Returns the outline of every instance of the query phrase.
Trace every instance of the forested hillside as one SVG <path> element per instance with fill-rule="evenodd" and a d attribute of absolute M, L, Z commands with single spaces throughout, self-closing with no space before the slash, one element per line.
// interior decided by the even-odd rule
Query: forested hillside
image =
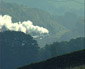
<path fill-rule="evenodd" d="M 7 31 L 3 32 L 0 32 L 0 51 L 1 49 L 0 57 L 1 55 L 0 59 L 1 61 L 0 63 L 1 69 L 16 69 L 14 68 L 29 64 L 36 62 L 42 61 L 53 57 L 57 57 L 56 56 L 68 53 L 80 50 L 85 49 L 84 42 L 85 42 L 85 38 L 84 37 L 73 39 L 68 42 L 67 41 L 57 42 L 52 43 L 54 44 L 47 45 L 43 48 L 40 48 L 37 43 L 37 41 L 33 39 L 34 38 L 29 35 L 27 35 L 21 32 Z"/>
<path fill-rule="evenodd" d="M 54 58 L 44 61 L 41 62 L 28 65 L 18 68 L 16 69 L 74 69 L 78 68 L 81 69 L 85 69 L 85 48 L 84 50 L 78 51 L 71 53 L 60 56 Z"/>
<path fill-rule="evenodd" d="M 79 37 L 81 38 L 72 39 L 69 41 L 53 42 L 55 43 L 48 45 L 48 44 L 43 48 L 40 49 L 40 53 L 42 54 L 41 57 L 41 59 L 46 59 L 51 58 L 56 56 L 61 55 L 72 52 L 80 50 L 85 49 L 85 37 Z"/>

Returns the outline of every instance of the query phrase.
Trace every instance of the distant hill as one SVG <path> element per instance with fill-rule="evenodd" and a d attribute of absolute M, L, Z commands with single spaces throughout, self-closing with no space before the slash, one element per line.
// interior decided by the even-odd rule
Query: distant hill
<path fill-rule="evenodd" d="M 28 65 L 18 68 L 16 69 L 77 69 L 75 68 L 84 69 L 85 67 L 85 48 L 84 50 L 78 51 L 71 53 L 60 56 L 54 58 L 44 61 L 41 62 Z"/>
<path fill-rule="evenodd" d="M 19 21 L 17 22 L 21 21 L 30 20 L 32 21 L 34 25 L 38 25 L 42 27 L 44 27 L 48 29 L 50 33 L 49 32 L 49 36 L 46 37 L 41 40 L 39 39 L 37 39 L 38 43 L 40 47 L 42 46 L 46 46 L 44 45 L 47 44 L 55 42 L 56 40 L 59 41 L 64 40 L 68 40 L 72 38 L 76 38 L 79 37 L 84 36 L 84 23 L 85 25 L 84 21 L 85 21 L 83 17 L 80 16 L 73 12 L 69 11 L 65 12 L 64 15 L 53 15 L 44 10 L 37 8 L 33 8 L 29 6 L 24 6 L 20 4 L 17 4 L 13 2 L 11 3 L 1 2 L 0 5 L 1 10 L 0 8 L 0 14 L 4 15 L 7 14 L 11 16 L 13 21 L 14 22 Z M 31 1 L 32 0 L 30 0 L 29 4 Z M 20 0 L 16 1 L 18 2 Z M 33 0 L 32 1 L 33 3 Z"/>
<path fill-rule="evenodd" d="M 35 0 L 37 1 L 33 0 L 21 0 L 23 1 L 19 0 L 2 0 L 6 2 L 7 2 L 20 4 L 28 6 L 28 7 L 41 9 L 51 13 L 52 14 L 56 14 L 54 15 L 58 14 L 56 15 L 62 15 L 66 12 L 68 11 L 68 12 L 72 11 L 70 12 L 76 13 L 81 16 L 84 16 L 84 0 Z"/>
<path fill-rule="evenodd" d="M 0 5 L 1 10 L 0 13 L 0 14 L 4 15 L 7 14 L 11 16 L 13 21 L 14 22 L 19 21 L 17 22 L 22 21 L 31 20 L 32 21 L 34 25 L 38 25 L 42 27 L 44 27 L 48 29 L 50 33 L 49 32 L 49 37 L 44 38 L 48 41 L 43 40 L 44 43 L 47 42 L 49 43 L 48 39 L 53 39 L 53 41 L 55 37 L 59 38 L 60 37 L 65 34 L 65 33 L 69 31 L 69 29 L 68 29 L 62 25 L 58 24 L 56 20 L 54 20 L 54 16 L 45 11 L 35 8 L 30 8 L 25 6 L 14 4 L 16 3 L 8 3 L 2 2 Z M 39 40 L 39 41 L 43 42 L 40 40 Z"/>

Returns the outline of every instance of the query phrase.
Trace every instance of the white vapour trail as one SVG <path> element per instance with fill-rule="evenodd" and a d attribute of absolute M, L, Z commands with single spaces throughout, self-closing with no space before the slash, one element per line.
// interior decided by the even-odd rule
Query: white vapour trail
<path fill-rule="evenodd" d="M 48 34 L 49 32 L 47 29 L 39 26 L 34 26 L 32 22 L 30 20 L 26 21 L 13 23 L 12 21 L 12 17 L 8 15 L 3 15 L 5 16 L 0 15 L 0 32 L 9 30 L 12 31 L 20 31 L 25 33 L 25 34 L 38 35 Z"/>

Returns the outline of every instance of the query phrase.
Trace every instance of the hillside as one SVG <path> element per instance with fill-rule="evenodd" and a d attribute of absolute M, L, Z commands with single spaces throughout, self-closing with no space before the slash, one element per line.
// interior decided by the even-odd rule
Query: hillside
<path fill-rule="evenodd" d="M 82 65 L 83 61 L 85 61 L 83 57 L 85 57 L 85 55 L 83 55 L 83 52 L 85 52 L 85 34 L 84 30 L 85 26 L 84 12 L 84 0 L 1 0 L 0 3 L 0 69 L 15 69 L 18 67 L 24 66 L 27 68 L 31 67 L 31 65 L 33 69 L 40 69 L 44 68 L 49 69 L 55 69 L 57 65 L 57 68 L 64 68 L 68 69 L 71 65 L 71 69 L 79 68 L 85 67 L 85 65 Z M 35 63 L 38 62 L 40 63 Z M 80 50 L 82 51 L 79 51 Z M 71 53 L 72 52 L 74 53 Z M 64 55 L 65 54 L 67 55 Z M 45 61 L 46 60 L 48 61 Z M 40 62 L 41 61 L 43 62 Z M 26 65 L 28 66 L 25 66 Z"/>
<path fill-rule="evenodd" d="M 54 35 L 55 33 L 57 36 L 57 33 L 62 32 L 62 34 L 60 34 L 60 36 L 69 30 L 63 26 L 59 24 L 58 24 L 56 20 L 54 20 L 54 16 L 47 12 L 36 8 L 31 8 L 21 5 L 20 5 L 13 3 L 8 3 L 2 2 L 0 5 L 1 5 L 0 9 L 1 8 L 0 14 L 3 15 L 7 14 L 11 16 L 13 21 L 13 22 L 22 21 L 31 20 L 32 21 L 34 25 L 38 25 L 46 28 L 50 31 L 50 33 Z"/>
<path fill-rule="evenodd" d="M 55 68 L 60 69 L 73 69 L 81 67 L 80 68 L 80 69 L 84 69 L 85 68 L 84 64 L 85 66 L 85 48 L 84 50 L 78 51 L 71 53 L 60 56 L 54 58 L 44 61 L 41 62 L 28 65 L 27 65 L 16 69 L 57 69 Z"/>
<path fill-rule="evenodd" d="M 46 60 L 47 59 L 61 55 L 69 53 L 76 51 L 82 50 L 85 49 L 85 37 L 78 37 L 80 38 L 72 39 L 69 41 L 63 41 L 59 42 L 57 41 L 52 44 L 46 44 L 46 46 L 42 48 L 40 48 L 40 59 L 45 59 Z M 41 54 L 42 54 L 42 55 L 41 56 Z"/>
<path fill-rule="evenodd" d="M 25 5 L 29 7 L 30 6 L 32 8 L 36 8 L 44 10 L 48 12 L 50 12 L 50 13 L 55 15 L 55 14 L 59 15 L 63 15 L 65 12 L 70 11 L 74 13 L 76 13 L 81 16 L 84 16 L 84 0 L 35 0 L 37 1 L 33 0 L 24 0 L 26 1 L 22 0 L 23 1 L 19 0 L 18 1 L 16 0 L 4 0 L 2 1 L 13 3 L 21 4 Z"/>
<path fill-rule="evenodd" d="M 49 32 L 49 36 L 42 40 L 39 40 L 40 41 L 42 42 L 43 40 L 43 44 L 47 43 L 45 42 L 50 43 L 51 42 L 52 43 L 54 40 L 56 40 L 66 33 L 67 32 L 70 30 L 68 29 L 62 25 L 61 24 L 57 24 L 59 23 L 55 20 L 54 21 L 54 16 L 45 11 L 35 8 L 30 8 L 25 6 L 19 5 L 12 3 L 8 3 L 2 2 L 0 5 L 1 10 L 0 13 L 1 15 L 5 15 L 6 14 L 11 16 L 13 21 L 13 22 L 17 22 L 22 21 L 31 20 L 35 26 L 36 25 L 37 25 L 48 29 L 50 33 Z M 47 41 L 51 39 L 52 39 L 53 41 L 52 42 L 50 41 Z M 38 43 L 42 44 L 40 42 Z M 57 39 L 54 38 L 56 37 Z"/>
<path fill-rule="evenodd" d="M 52 43 L 54 44 L 47 45 L 43 48 L 40 48 L 37 43 L 37 41 L 33 39 L 34 38 L 29 35 L 25 34 L 21 32 L 7 31 L 4 32 L 0 32 L 0 51 L 1 49 L 0 56 L 0 61 L 1 59 L 0 65 L 1 69 L 15 69 L 15 68 L 23 66 L 29 64 L 45 60 L 52 58 L 59 55 L 65 54 L 76 51 L 80 50 L 85 49 L 84 45 L 85 39 L 84 37 L 77 38 L 75 39 L 71 39 L 68 43 L 67 41 L 57 42 Z"/>
<path fill-rule="evenodd" d="M 65 12 L 64 15 L 57 15 L 59 16 L 55 15 L 55 16 L 51 14 L 44 10 L 42 10 L 38 8 L 32 8 L 29 6 L 25 6 L 18 4 L 12 2 L 12 3 L 1 2 L 0 7 L 1 8 L 0 13 L 1 15 L 5 15 L 6 14 L 11 16 L 13 21 L 13 22 L 17 22 L 22 21 L 30 20 L 32 21 L 34 25 L 38 25 L 42 27 L 47 28 L 49 31 L 49 36 L 46 37 L 41 40 L 39 39 L 37 39 L 38 43 L 40 47 L 45 46 L 45 44 L 47 44 L 55 42 L 56 40 L 59 41 L 64 40 L 68 40 L 72 38 L 76 38 L 79 37 L 84 36 L 84 23 L 85 25 L 84 21 L 85 21 L 83 17 L 81 17 L 75 13 L 70 11 L 69 12 Z"/>

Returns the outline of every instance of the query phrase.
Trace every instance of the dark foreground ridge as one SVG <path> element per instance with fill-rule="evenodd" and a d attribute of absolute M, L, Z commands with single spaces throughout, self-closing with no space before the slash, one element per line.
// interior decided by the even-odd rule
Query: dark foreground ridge
<path fill-rule="evenodd" d="M 55 57 L 51 59 L 46 60 L 48 61 L 44 61 L 37 63 L 32 64 L 18 68 L 16 69 L 66 69 L 72 67 L 78 67 L 83 65 L 84 67 L 85 63 L 85 48 L 84 50 L 78 51 L 68 54 L 56 57 Z"/>

